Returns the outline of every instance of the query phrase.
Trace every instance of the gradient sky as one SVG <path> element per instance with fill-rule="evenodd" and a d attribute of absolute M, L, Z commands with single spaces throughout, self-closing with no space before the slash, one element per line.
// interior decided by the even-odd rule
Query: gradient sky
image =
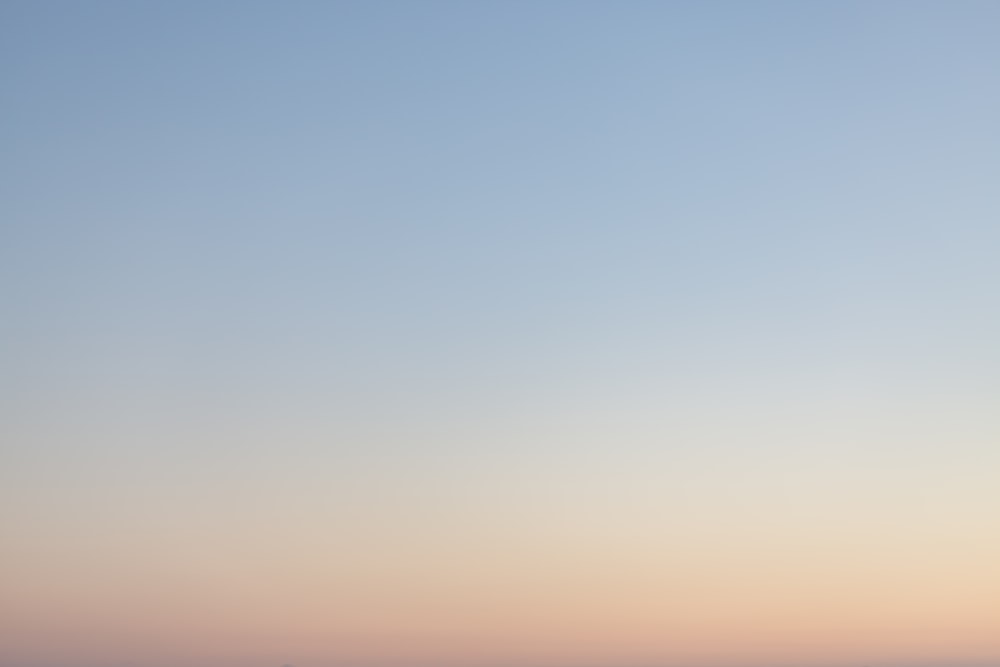
<path fill-rule="evenodd" d="M 0 16 L 0 667 L 337 667 L 1000 666 L 1000 6 L 997 2 L 34 2 L 5 0 Z"/>

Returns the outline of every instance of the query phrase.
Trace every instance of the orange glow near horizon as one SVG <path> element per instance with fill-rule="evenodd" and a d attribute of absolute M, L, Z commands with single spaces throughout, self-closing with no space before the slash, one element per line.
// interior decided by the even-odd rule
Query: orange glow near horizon
<path fill-rule="evenodd" d="M 691 665 L 897 663 L 938 656 L 943 660 L 988 661 L 1000 654 L 1000 568 L 951 568 L 948 577 L 934 579 L 942 565 L 917 554 L 909 563 L 813 549 L 763 559 L 761 545 L 729 553 L 688 547 L 654 553 L 573 545 L 564 552 L 551 540 L 526 553 L 523 546 L 494 555 L 454 549 L 449 561 L 449 545 L 429 545 L 398 560 L 363 563 L 333 549 L 283 560 L 274 553 L 247 553 L 244 565 L 230 552 L 231 566 L 192 563 L 181 569 L 167 552 L 159 556 L 160 567 L 141 573 L 108 570 L 91 578 L 48 572 L 49 579 L 8 582 L 3 614 L 5 655 L 43 655 L 56 662 L 81 654 L 114 662 L 155 655 L 167 663 L 259 664 L 265 655 L 299 664 L 444 665 L 538 664 L 545 665 L 687 664 Z"/>

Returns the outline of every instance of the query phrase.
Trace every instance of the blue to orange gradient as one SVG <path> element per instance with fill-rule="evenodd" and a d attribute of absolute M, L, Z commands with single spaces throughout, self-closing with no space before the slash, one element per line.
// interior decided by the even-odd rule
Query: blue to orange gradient
<path fill-rule="evenodd" d="M 0 10 L 3 172 L 0 235 L 0 667 L 840 667 L 1000 667 L 1000 50 L 1000 6 L 981 2 L 784 3 L 6 2 Z"/>

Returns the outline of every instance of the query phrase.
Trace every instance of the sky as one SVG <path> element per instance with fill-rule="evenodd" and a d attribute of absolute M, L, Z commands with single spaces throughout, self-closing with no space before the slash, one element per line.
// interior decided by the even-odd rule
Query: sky
<path fill-rule="evenodd" d="M 1000 667 L 1000 5 L 994 2 L 579 2 L 4 1 L 0 14 L 0 667 L 958 667 Z"/>

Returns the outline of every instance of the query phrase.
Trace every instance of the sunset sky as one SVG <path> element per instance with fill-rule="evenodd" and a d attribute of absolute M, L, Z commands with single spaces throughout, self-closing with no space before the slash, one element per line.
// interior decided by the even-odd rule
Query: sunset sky
<path fill-rule="evenodd" d="M 1000 3 L 991 1 L 669 2 L 558 0 L 297 2 L 3 0 L 0 24 L 0 667 L 796 667 L 1000 667 Z"/>

